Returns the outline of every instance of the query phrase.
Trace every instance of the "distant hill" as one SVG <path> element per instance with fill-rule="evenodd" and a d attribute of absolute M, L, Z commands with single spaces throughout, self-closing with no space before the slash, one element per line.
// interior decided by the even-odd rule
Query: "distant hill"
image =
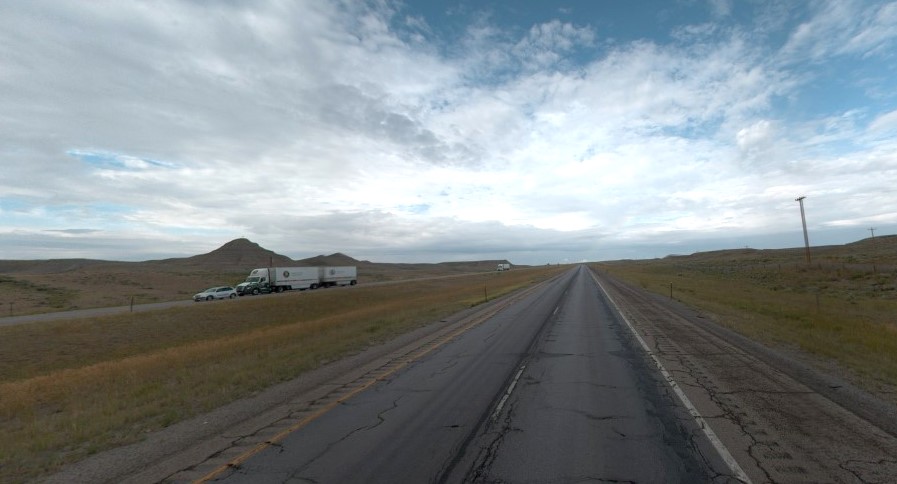
<path fill-rule="evenodd" d="M 85 259 L 51 259 L 49 260 L 0 260 L 0 273 L 18 273 L 41 274 L 50 274 L 74 271 L 102 264 L 108 264 L 109 261 Z"/>
<path fill-rule="evenodd" d="M 810 246 L 812 263 L 879 264 L 897 264 L 897 235 L 883 235 L 867 238 L 841 245 Z M 742 248 L 696 252 L 689 255 L 679 254 L 666 256 L 665 259 L 684 261 L 719 261 L 724 260 L 730 262 L 741 260 L 748 262 L 754 261 L 769 262 L 803 261 L 805 256 L 805 247 L 793 247 L 778 249 L 764 249 Z"/>
<path fill-rule="evenodd" d="M 37 274 L 55 274 L 87 270 L 94 272 L 100 271 L 129 272 L 168 271 L 187 268 L 218 272 L 244 272 L 256 267 L 306 265 L 267 249 L 245 238 L 240 238 L 231 241 L 208 253 L 184 258 L 174 258 L 136 262 L 130 262 L 84 259 L 15 260 L 0 260 L 0 273 Z"/>
<path fill-rule="evenodd" d="M 341 253 L 335 253 L 330 255 L 321 255 L 297 261 L 299 266 L 359 266 L 359 261 L 351 257 Z"/>
<path fill-rule="evenodd" d="M 240 238 L 229 242 L 212 252 L 183 259 L 171 259 L 164 261 L 169 264 L 178 261 L 183 265 L 222 269 L 229 269 L 244 270 L 261 267 L 282 266 L 357 266 L 360 262 L 346 254 L 336 253 L 329 255 L 321 255 L 305 259 L 295 260 L 262 247 L 258 244 L 244 238 Z"/>
<path fill-rule="evenodd" d="M 208 253 L 182 258 L 174 258 L 136 262 L 126 262 L 85 259 L 61 259 L 16 261 L 12 260 L 0 260 L 0 273 L 19 274 L 56 274 L 88 270 L 92 273 L 111 272 L 123 273 L 175 272 L 187 269 L 227 273 L 241 273 L 254 268 L 273 266 L 355 266 L 371 280 L 391 280 L 397 276 L 426 275 L 437 273 L 457 273 L 494 270 L 496 263 L 505 261 L 476 261 L 433 263 L 376 263 L 368 261 L 360 261 L 340 252 L 297 260 L 264 248 L 245 238 L 237 238 Z"/>
<path fill-rule="evenodd" d="M 264 248 L 257 244 L 245 238 L 239 238 L 225 244 L 219 248 L 205 254 L 190 257 L 183 259 L 168 259 L 162 262 L 169 264 L 177 263 L 185 266 L 200 267 L 219 270 L 243 270 L 260 267 L 275 266 L 288 266 L 297 265 L 295 261 L 288 257 Z"/>
<path fill-rule="evenodd" d="M 204 288 L 223 285 L 234 285 L 245 279 L 251 269 L 270 266 L 357 266 L 359 284 L 481 273 L 494 274 L 497 261 L 477 261 L 434 263 L 377 263 L 364 260 L 360 261 L 340 252 L 296 260 L 264 248 L 248 239 L 241 238 L 228 242 L 211 252 L 190 257 L 134 262 L 82 259 L 16 260 L 0 260 L 0 286 L 3 290 L 0 302 L 5 313 L 17 315 L 87 308 L 119 306 L 186 299 Z"/>

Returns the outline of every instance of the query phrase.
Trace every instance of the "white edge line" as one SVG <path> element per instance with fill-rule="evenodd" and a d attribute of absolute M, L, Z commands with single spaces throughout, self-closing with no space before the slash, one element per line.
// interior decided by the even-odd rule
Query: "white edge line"
<path fill-rule="evenodd" d="M 644 350 L 652 359 L 666 381 L 697 423 L 720 456 L 725 462 L 733 473 L 734 477 L 748 484 L 752 482 L 722 442 L 676 382 L 662 364 L 658 357 L 654 354 L 626 316 L 598 279 L 592 274 L 593 279 L 614 307 L 638 341 Z"/>
<path fill-rule="evenodd" d="M 511 395 L 516 386 L 517 383 L 526 367 L 525 363 L 521 365 L 512 381 L 509 385 L 506 391 L 497 405 L 491 416 L 493 421 L 497 420 L 507 400 Z M 556 306 L 552 315 L 556 315 L 560 308 L 560 306 Z"/>
<path fill-rule="evenodd" d="M 500 401 L 496 407 L 491 417 L 493 421 L 497 419 L 505 403 L 512 393 L 514 389 L 526 366 L 524 363 L 520 368 Z"/>

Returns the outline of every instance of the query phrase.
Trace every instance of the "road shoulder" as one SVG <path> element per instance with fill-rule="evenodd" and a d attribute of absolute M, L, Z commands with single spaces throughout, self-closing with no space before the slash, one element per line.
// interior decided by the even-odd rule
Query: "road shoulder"
<path fill-rule="evenodd" d="M 897 440 L 894 429 L 896 411 L 893 405 L 855 387 L 837 376 L 823 373 L 783 351 L 766 347 L 722 327 L 680 304 L 632 287 L 605 275 L 599 276 L 655 356 L 660 360 L 754 481 L 775 482 L 849 481 L 883 482 L 897 474 Z"/>

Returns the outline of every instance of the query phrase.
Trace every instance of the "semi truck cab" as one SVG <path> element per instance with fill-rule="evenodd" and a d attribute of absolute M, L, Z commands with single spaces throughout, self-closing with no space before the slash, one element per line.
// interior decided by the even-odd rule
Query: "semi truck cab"
<path fill-rule="evenodd" d="M 267 276 L 250 276 L 243 282 L 237 285 L 235 289 L 238 295 L 244 295 L 249 294 L 256 295 L 262 293 L 270 293 L 271 291 L 270 285 Z"/>

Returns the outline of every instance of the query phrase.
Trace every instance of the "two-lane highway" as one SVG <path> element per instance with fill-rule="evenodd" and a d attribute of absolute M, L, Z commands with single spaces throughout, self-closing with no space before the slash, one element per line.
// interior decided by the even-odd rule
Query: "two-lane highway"
<path fill-rule="evenodd" d="M 460 335 L 377 384 L 341 402 L 278 439 L 211 472 L 206 479 L 227 482 L 704 482 L 724 482 L 732 472 L 705 438 L 692 416 L 684 409 L 585 267 L 579 267 L 530 293 L 526 298 Z"/>

